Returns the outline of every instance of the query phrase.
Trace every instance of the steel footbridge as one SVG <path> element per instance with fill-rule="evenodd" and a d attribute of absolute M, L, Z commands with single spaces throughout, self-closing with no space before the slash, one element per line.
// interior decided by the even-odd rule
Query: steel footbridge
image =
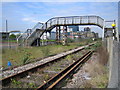
<path fill-rule="evenodd" d="M 19 45 L 31 46 L 35 45 L 40 46 L 40 42 L 41 38 L 44 33 L 50 33 L 51 36 L 51 32 L 55 27 L 56 29 L 56 41 L 60 41 L 60 38 L 61 34 L 60 36 L 61 32 L 60 34 L 61 30 L 63 33 L 62 32 L 63 45 L 65 44 L 66 40 L 66 38 L 67 26 L 74 25 L 95 25 L 103 29 L 104 29 L 104 19 L 98 16 L 71 16 L 67 17 L 57 17 L 49 19 L 46 23 L 42 23 L 38 22 L 32 29 L 26 31 L 20 36 L 19 36 L 17 40 L 18 40 Z M 62 26 L 62 30 L 61 28 Z"/>

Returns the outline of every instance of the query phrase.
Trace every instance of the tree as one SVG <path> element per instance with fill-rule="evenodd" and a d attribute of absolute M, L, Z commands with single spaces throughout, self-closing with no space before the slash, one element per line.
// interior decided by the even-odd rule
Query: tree
<path fill-rule="evenodd" d="M 11 39 L 16 39 L 16 35 L 12 34 L 8 37 Z"/>

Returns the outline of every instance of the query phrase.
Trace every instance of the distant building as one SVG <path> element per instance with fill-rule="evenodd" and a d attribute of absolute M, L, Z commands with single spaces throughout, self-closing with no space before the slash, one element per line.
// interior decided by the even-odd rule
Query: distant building
<path fill-rule="evenodd" d="M 91 33 L 91 29 L 88 27 L 84 28 L 84 31 L 79 31 L 78 25 L 77 27 L 75 26 L 76 27 L 71 26 L 73 27 L 70 26 L 68 27 L 70 31 L 68 32 L 67 33 L 67 37 L 72 39 L 79 38 L 89 39 L 90 38 L 98 38 L 98 33 L 92 32 Z M 56 32 L 51 32 L 51 39 L 55 40 L 56 38 Z M 61 40 L 63 36 L 62 34 L 64 33 L 61 33 Z"/>
<path fill-rule="evenodd" d="M 79 26 L 68 26 L 68 29 L 71 31 L 75 32 L 79 31 Z"/>
<path fill-rule="evenodd" d="M 7 40 L 9 36 L 9 32 L 0 32 L 0 40 Z"/>
<path fill-rule="evenodd" d="M 70 32 L 70 35 L 67 36 L 72 39 L 77 38 L 82 38 L 86 39 L 93 38 L 98 38 L 98 33 L 92 32 L 91 33 L 91 29 L 89 27 L 85 27 L 84 30 L 85 31 L 82 31 Z"/>
<path fill-rule="evenodd" d="M 84 32 L 90 32 L 92 30 L 88 27 L 85 27 L 84 30 Z"/>

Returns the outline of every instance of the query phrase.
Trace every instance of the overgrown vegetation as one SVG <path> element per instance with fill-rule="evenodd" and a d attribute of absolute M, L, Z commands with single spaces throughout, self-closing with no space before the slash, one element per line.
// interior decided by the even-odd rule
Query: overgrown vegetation
<path fill-rule="evenodd" d="M 58 45 L 52 45 L 37 47 L 33 47 L 25 48 L 19 47 L 16 49 L 6 49 L 8 48 L 4 49 L 3 47 L 2 52 L 2 65 L 4 68 L 7 67 L 7 63 L 9 60 L 12 64 L 12 68 L 14 66 L 18 66 L 28 63 L 36 61 L 34 60 L 38 58 L 39 58 L 43 59 L 42 58 L 52 55 L 60 53 L 64 51 L 66 51 L 70 49 L 76 48 L 77 47 L 82 46 L 87 44 L 88 40 L 85 40 L 80 42 L 68 43 L 70 44 L 66 46 Z"/>
<path fill-rule="evenodd" d="M 11 87 L 9 88 L 17 88 L 15 87 L 19 88 L 23 88 L 24 84 L 23 86 L 23 82 L 19 81 L 18 81 L 15 79 L 11 79 Z M 36 87 L 35 83 L 29 82 L 31 83 L 25 83 L 26 88 L 36 88 Z"/>
<path fill-rule="evenodd" d="M 85 83 L 79 88 L 106 88 L 108 81 L 108 72 L 106 67 L 102 65 L 98 62 L 94 62 L 88 65 L 87 66 L 85 70 L 86 70 L 86 72 L 90 74 L 91 78 L 91 80 L 86 80 Z"/>
<path fill-rule="evenodd" d="M 94 48 L 95 52 L 93 55 L 94 57 L 94 61 L 90 61 L 87 65 L 86 63 L 84 67 L 85 71 L 85 72 L 89 73 L 91 77 L 91 80 L 86 80 L 84 84 L 81 86 L 79 87 L 82 88 L 105 88 L 107 87 L 108 79 L 108 71 L 107 66 L 108 58 L 108 54 L 106 50 L 101 44 L 100 42 L 97 43 L 91 47 Z"/>
<path fill-rule="evenodd" d="M 28 53 L 24 55 L 22 59 L 22 64 L 24 64 L 28 63 L 29 59 L 30 60 L 29 56 L 30 58 L 30 53 Z"/>

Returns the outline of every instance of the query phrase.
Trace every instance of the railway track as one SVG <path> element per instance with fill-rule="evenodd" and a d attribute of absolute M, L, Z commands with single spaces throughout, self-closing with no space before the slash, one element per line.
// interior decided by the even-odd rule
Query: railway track
<path fill-rule="evenodd" d="M 29 73 L 37 71 L 37 68 L 41 68 L 40 69 L 45 66 L 50 64 L 51 63 L 56 61 L 61 58 L 73 53 L 83 50 L 85 47 L 81 47 L 83 48 L 77 48 L 76 50 L 72 50 L 65 53 L 67 54 L 62 55 L 61 57 L 53 58 L 53 60 L 51 60 L 48 62 L 46 62 L 37 66 L 32 67 L 26 70 L 20 72 L 16 74 L 11 75 L 0 80 L 1 83 L 2 81 L 2 86 L 4 86 L 10 83 L 12 79 L 17 78 L 22 78 L 28 75 Z M 87 45 L 90 46 L 94 44 L 89 44 L 91 45 Z M 87 47 L 87 46 L 86 45 L 86 47 Z"/>
<path fill-rule="evenodd" d="M 65 69 L 63 70 L 59 73 L 50 79 L 45 83 L 37 88 L 37 90 L 43 90 L 41 89 L 49 90 L 55 88 L 56 88 L 57 85 L 60 85 L 58 84 L 68 76 L 70 76 L 70 74 L 71 74 L 77 70 L 78 70 L 78 67 L 79 69 L 82 65 L 84 63 L 89 59 L 93 52 L 91 51 L 88 52 L 80 58 L 75 62 L 69 66 Z"/>

